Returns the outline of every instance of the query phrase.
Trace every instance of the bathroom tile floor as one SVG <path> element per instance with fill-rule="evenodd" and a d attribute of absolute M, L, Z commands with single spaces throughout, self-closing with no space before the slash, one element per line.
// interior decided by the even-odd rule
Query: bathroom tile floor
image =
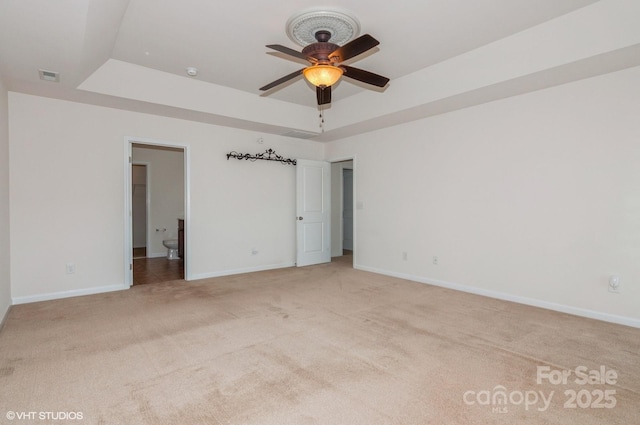
<path fill-rule="evenodd" d="M 184 278 L 184 262 L 182 259 L 176 260 L 169 260 L 163 256 L 159 258 L 137 258 L 133 260 L 133 286 L 138 285 L 163 282 L 175 280 L 179 280 Z"/>

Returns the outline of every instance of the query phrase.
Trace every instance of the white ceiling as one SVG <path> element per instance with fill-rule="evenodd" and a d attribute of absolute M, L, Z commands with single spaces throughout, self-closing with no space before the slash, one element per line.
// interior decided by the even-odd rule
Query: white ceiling
<path fill-rule="evenodd" d="M 381 113 L 357 117 L 317 138 L 326 140 L 375 128 L 365 123 L 376 116 L 387 116 L 391 124 L 421 117 L 414 104 L 387 106 L 386 102 L 402 103 L 401 97 L 388 95 L 393 87 L 436 65 L 598 2 L 594 0 L 413 0 L 404 2 L 341 0 L 322 3 L 307 0 L 253 1 L 221 2 L 206 0 L 3 0 L 0 4 L 0 75 L 9 90 L 132 109 L 277 133 L 289 129 L 309 131 L 310 125 L 273 124 L 255 121 L 245 115 L 229 113 L 226 121 L 217 119 L 224 114 L 182 104 L 124 96 L 115 91 L 84 89 L 77 88 L 97 70 L 103 79 L 109 77 L 105 64 L 122 62 L 145 67 L 152 81 L 158 70 L 187 79 L 185 68 L 191 66 L 199 69 L 198 82 L 216 88 L 227 87 L 226 96 L 238 95 L 238 101 L 254 103 L 243 92 L 252 96 L 266 109 L 280 104 L 283 111 L 296 106 L 311 112 L 316 108 L 315 89 L 301 78 L 263 95 L 258 88 L 303 66 L 266 48 L 265 44 L 280 44 L 300 50 L 286 35 L 285 23 L 294 14 L 307 8 L 325 6 L 347 9 L 359 19 L 362 34 L 369 33 L 380 41 L 379 48 L 351 63 L 358 67 L 389 77 L 391 81 L 385 90 L 370 90 L 351 80 L 343 80 L 334 88 L 332 109 L 339 109 L 341 103 L 350 100 L 349 108 L 361 102 L 381 104 Z M 60 72 L 60 83 L 52 83 L 39 80 L 38 68 Z M 114 74 L 110 78 L 116 82 L 121 76 Z M 168 89 L 159 83 L 158 91 Z M 635 63 L 623 62 L 626 67 Z"/>

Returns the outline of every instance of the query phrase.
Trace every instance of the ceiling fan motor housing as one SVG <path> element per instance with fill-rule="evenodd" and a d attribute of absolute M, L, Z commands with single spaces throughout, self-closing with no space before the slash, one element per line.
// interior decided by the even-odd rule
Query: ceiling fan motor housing
<path fill-rule="evenodd" d="M 340 46 L 334 44 L 327 41 L 319 41 L 305 47 L 302 51 L 303 54 L 308 57 L 316 60 L 318 64 L 329 64 L 335 61 L 330 59 L 329 55 L 338 49 Z"/>

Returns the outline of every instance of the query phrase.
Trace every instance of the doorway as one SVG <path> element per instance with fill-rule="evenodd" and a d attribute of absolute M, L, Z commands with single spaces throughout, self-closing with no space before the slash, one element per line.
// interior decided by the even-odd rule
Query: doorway
<path fill-rule="evenodd" d="M 125 283 L 127 287 L 140 284 L 156 283 L 189 278 L 189 212 L 189 154 L 187 145 L 150 140 L 125 138 L 126 165 L 125 170 Z M 179 247 L 180 257 L 168 256 L 169 250 L 165 245 L 171 245 L 173 239 Z"/>
<path fill-rule="evenodd" d="M 343 168 L 343 201 L 342 205 L 343 209 L 342 219 L 343 237 L 343 254 L 353 253 L 353 175 L 353 169 L 347 168 Z"/>
<path fill-rule="evenodd" d="M 332 180 L 331 184 L 332 220 L 331 228 L 332 234 L 332 261 L 339 261 L 347 263 L 353 266 L 355 263 L 355 217 L 354 212 L 355 186 L 354 179 L 355 164 L 353 159 L 341 160 L 331 162 L 331 173 Z"/>
<path fill-rule="evenodd" d="M 146 258 L 148 241 L 147 240 L 148 231 L 147 227 L 148 219 L 149 193 L 147 190 L 147 182 L 149 175 L 149 164 L 145 163 L 133 162 L 131 171 L 132 179 L 132 198 L 131 202 L 132 212 L 132 237 L 133 249 L 132 251 L 133 259 Z"/>

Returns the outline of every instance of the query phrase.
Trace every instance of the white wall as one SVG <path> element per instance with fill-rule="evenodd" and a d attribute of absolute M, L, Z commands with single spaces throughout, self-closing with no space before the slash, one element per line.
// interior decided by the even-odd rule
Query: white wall
<path fill-rule="evenodd" d="M 147 188 L 150 192 L 149 228 L 151 229 L 149 237 L 150 245 L 147 249 L 147 257 L 156 257 L 166 255 L 168 250 L 162 244 L 163 239 L 178 239 L 178 216 L 184 217 L 184 155 L 182 150 L 158 149 L 150 147 L 133 147 L 132 152 L 133 161 L 148 163 L 150 167 L 150 174 Z"/>
<path fill-rule="evenodd" d="M 11 303 L 10 272 L 10 246 L 9 229 L 10 223 L 9 216 L 9 145 L 8 122 L 8 93 L 0 77 L 0 325 Z"/>
<path fill-rule="evenodd" d="M 326 145 L 326 159 L 357 157 L 357 198 L 365 208 L 357 210 L 357 267 L 469 290 L 640 325 L 640 187 L 640 69 L 634 68 L 346 139 Z M 127 135 L 189 144 L 191 155 L 191 264 L 195 278 L 291 264 L 294 260 L 294 167 L 264 161 L 252 162 L 225 159 L 227 151 L 258 152 L 270 147 L 286 157 L 321 159 L 325 146 L 304 141 L 9 92 L 11 291 L 16 302 L 119 287 L 124 280 L 124 139 Z M 610 294 L 606 288 L 609 274 L 622 276 L 622 294 Z M 7 305 L 6 268 L 2 263 L 0 279 L 0 301 Z M 7 164 L 6 155 L 6 130 L 0 132 L 0 165 Z M 6 201 L 0 209 L 0 232 L 7 232 Z M 0 171 L 0 200 L 6 198 L 7 176 Z M 65 263 L 76 263 L 76 274 L 66 275 Z M 0 130 L 7 127 L 0 109 Z M 7 238 L 3 236 L 0 249 L 8 249 Z M 432 264 L 432 256 L 439 256 L 439 265 Z M 402 261 L 402 251 L 408 252 L 408 261 Z M 254 142 L 263 136 L 264 146 Z"/>
<path fill-rule="evenodd" d="M 255 133 L 193 122 L 69 102 L 10 92 L 9 97 L 9 133 L 11 160 L 10 185 L 12 294 L 14 301 L 21 302 L 122 287 L 124 280 L 124 139 L 129 136 L 188 144 L 191 164 L 190 270 L 193 278 L 290 265 L 294 263 L 295 249 L 295 178 L 294 167 L 272 162 L 227 161 L 225 154 L 231 150 L 254 153 L 270 148 L 287 157 L 317 159 L 323 157 L 323 146 L 309 141 Z M 76 264 L 76 274 L 66 274 L 65 266 L 69 261 Z M 264 138 L 264 145 L 255 143 L 259 136 Z M 255 247 L 257 255 L 250 253 Z"/>
<path fill-rule="evenodd" d="M 357 211 L 357 267 L 605 319 L 640 326 L 640 138 L 640 68 L 636 68 L 474 107 L 331 143 L 327 148 L 327 158 L 342 158 L 357 153 L 357 199 L 365 208 Z M 620 294 L 610 294 L 607 289 L 608 276 L 613 273 L 619 274 L 624 285 Z M 408 261 L 402 260 L 402 251 L 408 252 Z M 433 256 L 438 256 L 439 264 L 433 265 Z"/>

